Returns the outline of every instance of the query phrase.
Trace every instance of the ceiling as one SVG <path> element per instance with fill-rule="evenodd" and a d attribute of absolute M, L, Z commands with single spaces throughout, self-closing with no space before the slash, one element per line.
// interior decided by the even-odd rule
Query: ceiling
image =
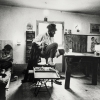
<path fill-rule="evenodd" d="M 37 8 L 42 9 L 46 9 L 57 10 L 71 12 L 79 13 L 90 14 L 100 15 L 100 0 L 0 0 L 0 5 L 9 6 L 25 7 Z"/>

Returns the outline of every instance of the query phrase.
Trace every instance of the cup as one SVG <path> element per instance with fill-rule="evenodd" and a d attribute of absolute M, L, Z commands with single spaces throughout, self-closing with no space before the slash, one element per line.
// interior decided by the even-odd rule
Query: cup
<path fill-rule="evenodd" d="M 72 52 L 72 49 L 69 49 L 69 52 Z"/>

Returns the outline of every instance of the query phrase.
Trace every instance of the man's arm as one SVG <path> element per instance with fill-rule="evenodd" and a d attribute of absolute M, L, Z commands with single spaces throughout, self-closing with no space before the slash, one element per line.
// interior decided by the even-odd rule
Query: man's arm
<path fill-rule="evenodd" d="M 46 46 L 46 44 L 44 40 L 44 34 L 40 35 L 38 35 L 34 40 L 33 38 L 32 44 L 34 41 L 37 45 L 38 43 L 39 48 L 42 49 Z"/>
<path fill-rule="evenodd" d="M 10 55 L 6 56 L 5 56 L 0 59 L 0 60 L 5 61 L 11 61 L 12 60 L 12 56 Z"/>
<path fill-rule="evenodd" d="M 34 42 L 38 44 L 39 45 L 41 45 L 43 36 L 42 35 L 38 35 L 34 40 L 33 38 L 32 44 Z"/>
<path fill-rule="evenodd" d="M 9 54 L 5 55 L 2 55 L 2 59 L 1 57 L 0 60 L 5 61 L 12 61 L 13 60 L 13 56 L 12 49 Z"/>

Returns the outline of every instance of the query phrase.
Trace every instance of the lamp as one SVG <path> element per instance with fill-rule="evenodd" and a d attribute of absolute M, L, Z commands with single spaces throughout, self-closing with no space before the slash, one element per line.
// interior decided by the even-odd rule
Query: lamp
<path fill-rule="evenodd" d="M 43 11 L 44 17 L 44 21 L 45 21 L 49 20 L 47 18 L 49 13 L 49 9 L 48 11 L 47 9 Z"/>

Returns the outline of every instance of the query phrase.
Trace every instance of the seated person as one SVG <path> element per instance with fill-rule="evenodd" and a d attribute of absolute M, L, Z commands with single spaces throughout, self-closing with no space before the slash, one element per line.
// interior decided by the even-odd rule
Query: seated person
<path fill-rule="evenodd" d="M 45 33 L 41 35 L 39 35 L 34 39 L 33 39 L 32 43 L 32 47 L 30 55 L 30 58 L 28 63 L 27 70 L 24 77 L 24 81 L 23 79 L 22 82 L 26 82 L 28 77 L 28 70 L 33 69 L 33 66 L 36 66 L 38 62 L 38 58 L 41 57 L 45 58 L 46 62 L 46 64 L 53 65 L 54 65 L 53 62 L 53 58 L 55 57 L 59 57 L 59 56 L 64 54 L 65 51 L 62 49 L 59 50 L 58 48 L 58 44 L 56 43 L 54 43 L 54 37 L 56 29 L 56 25 L 54 24 L 49 24 L 47 27 L 48 31 Z"/>
<path fill-rule="evenodd" d="M 3 50 L 1 51 L 0 62 L 0 74 L 2 77 L 2 78 L 7 75 L 4 75 L 7 70 L 10 70 L 8 69 L 12 67 L 12 63 L 11 63 L 13 55 L 12 57 L 12 47 L 11 46 L 7 44 L 8 45 L 5 45 Z M 2 80 L 1 77 L 0 80 Z"/>

